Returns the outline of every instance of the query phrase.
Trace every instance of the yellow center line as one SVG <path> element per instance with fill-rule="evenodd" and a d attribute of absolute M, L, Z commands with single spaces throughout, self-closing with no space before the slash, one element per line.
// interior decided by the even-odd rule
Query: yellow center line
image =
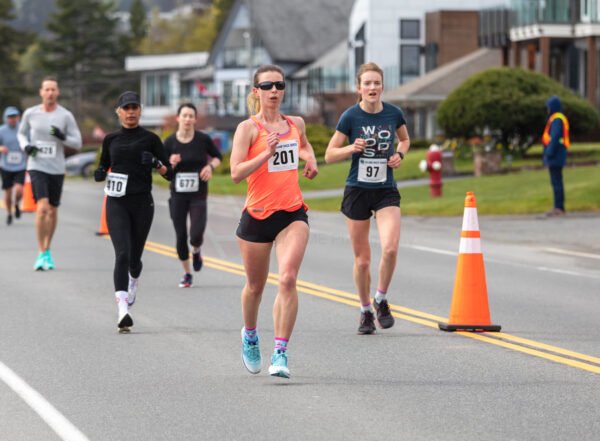
<path fill-rule="evenodd" d="M 600 366 L 586 363 L 584 361 L 600 365 L 600 358 L 512 335 L 505 333 L 486 333 L 456 332 L 455 334 L 552 361 L 598 374 L 600 374 Z M 360 307 L 359 297 L 355 294 L 305 281 L 297 280 L 297 290 L 301 292 L 354 307 Z M 393 316 L 401 319 L 433 328 L 438 328 L 438 322 L 447 322 L 446 318 L 402 306 L 389 304 Z M 204 266 L 238 275 L 245 276 L 244 266 L 238 264 L 215 258 L 203 256 Z M 148 241 L 145 248 L 150 251 L 170 257 L 178 258 L 175 248 L 154 242 Z M 269 272 L 267 282 L 276 285 L 278 284 L 278 274 Z"/>

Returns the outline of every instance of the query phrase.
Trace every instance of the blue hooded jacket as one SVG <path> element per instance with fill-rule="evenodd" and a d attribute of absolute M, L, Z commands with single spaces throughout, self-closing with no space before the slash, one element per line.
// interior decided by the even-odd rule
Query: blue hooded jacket
<path fill-rule="evenodd" d="M 560 143 L 560 139 L 563 138 L 563 121 L 559 118 L 555 118 L 552 122 L 549 130 L 549 134 L 551 138 L 549 144 L 544 148 L 543 159 L 543 165 L 551 167 L 561 167 L 566 164 L 567 150 L 564 144 Z M 560 100 L 557 96 L 552 96 L 545 104 L 549 110 L 548 117 L 557 112 L 562 113 L 562 106 Z"/>
<path fill-rule="evenodd" d="M 9 153 L 5 154 L 0 154 L 1 157 L 0 162 L 0 168 L 6 171 L 16 172 L 17 171 L 25 170 L 26 164 L 26 157 L 19 145 L 17 135 L 19 127 L 19 122 L 13 129 L 8 123 L 7 118 L 7 114 L 11 108 L 6 108 L 3 117 L 4 124 L 0 128 L 0 145 L 6 145 L 9 149 Z"/>

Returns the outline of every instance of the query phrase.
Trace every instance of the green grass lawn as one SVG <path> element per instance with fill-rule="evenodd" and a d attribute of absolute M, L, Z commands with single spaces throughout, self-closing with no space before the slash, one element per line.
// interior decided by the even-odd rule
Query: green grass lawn
<path fill-rule="evenodd" d="M 473 191 L 476 196 L 478 214 L 521 214 L 542 213 L 552 208 L 552 191 L 547 170 L 537 170 L 482 177 L 470 177 L 445 182 L 443 188 L 443 196 L 439 198 L 430 198 L 428 185 L 401 188 L 401 205 L 403 214 L 445 216 L 462 215 L 464 208 L 464 199 L 467 191 Z M 600 167 L 596 166 L 564 168 L 565 197 L 565 207 L 567 211 L 600 211 Z M 306 200 L 310 209 L 325 211 L 338 211 L 341 203 L 341 197 Z"/>
<path fill-rule="evenodd" d="M 465 191 L 474 191 L 477 201 L 479 214 L 511 214 L 542 213 L 552 208 L 552 193 L 548 172 L 546 169 L 519 171 L 478 178 L 470 177 L 445 182 L 443 189 L 443 198 L 430 198 L 428 185 L 401 188 L 403 214 L 439 215 L 459 215 L 463 213 Z M 600 166 L 568 167 L 564 168 L 564 176 L 567 211 L 600 211 Z M 332 164 L 319 164 L 319 175 L 312 181 L 301 176 L 303 164 L 299 168 L 299 180 L 302 191 L 313 191 L 337 188 L 343 188 L 349 168 L 349 161 Z M 395 171 L 394 175 L 397 181 L 429 177 L 427 173 L 422 173 L 418 167 L 419 162 L 426 157 L 427 149 L 412 149 L 406 156 L 401 168 Z M 235 185 L 228 174 L 214 174 L 210 184 L 209 191 L 214 194 L 245 196 L 247 188 L 246 181 Z M 592 161 L 600 161 L 600 144 L 577 143 L 570 146 L 568 163 L 586 163 Z M 522 167 L 541 167 L 541 146 L 534 146 L 528 152 L 528 158 L 513 158 L 511 170 L 516 170 Z M 339 210 L 341 198 L 326 198 L 306 201 L 310 208 L 315 210 L 332 211 Z M 455 169 L 460 172 L 473 173 L 473 161 L 469 159 L 455 161 Z M 163 186 L 169 185 L 163 178 L 155 176 L 155 184 Z M 507 168 L 507 163 L 503 160 L 502 168 Z"/>

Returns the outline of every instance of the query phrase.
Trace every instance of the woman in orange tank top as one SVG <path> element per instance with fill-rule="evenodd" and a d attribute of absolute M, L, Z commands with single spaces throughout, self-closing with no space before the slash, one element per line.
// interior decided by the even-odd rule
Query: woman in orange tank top
<path fill-rule="evenodd" d="M 239 124 L 234 135 L 230 164 L 232 180 L 237 183 L 247 179 L 248 189 L 245 207 L 236 233 L 245 269 L 247 280 L 241 295 L 242 310 L 244 325 L 242 329 L 242 361 L 248 371 L 254 374 L 261 372 L 262 364 L 256 327 L 259 307 L 269 271 L 270 256 L 274 243 L 277 257 L 279 279 L 278 290 L 273 309 L 275 348 L 269 369 L 269 375 L 290 378 L 290 373 L 287 364 L 287 344 L 292 333 L 298 310 L 298 299 L 296 287 L 297 276 L 309 236 L 308 218 L 298 183 L 298 159 L 307 161 L 302 175 L 311 180 L 317 175 L 318 170 L 314 152 L 305 135 L 305 125 L 302 118 L 282 115 L 278 109 L 286 91 L 284 73 L 279 66 L 267 65 L 259 68 L 255 74 L 253 88 L 248 97 L 249 111 L 256 114 Z"/>

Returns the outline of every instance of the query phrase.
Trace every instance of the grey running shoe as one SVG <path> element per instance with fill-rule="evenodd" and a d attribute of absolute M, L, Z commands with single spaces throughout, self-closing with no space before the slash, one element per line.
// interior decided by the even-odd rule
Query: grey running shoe
<path fill-rule="evenodd" d="M 380 327 L 383 329 L 391 328 L 395 322 L 394 318 L 391 313 L 387 300 L 383 300 L 379 303 L 376 301 L 373 302 L 373 306 L 377 314 L 377 321 Z"/>
<path fill-rule="evenodd" d="M 361 312 L 359 328 L 358 329 L 358 334 L 374 334 L 376 331 L 375 323 L 374 322 L 375 318 L 373 312 L 369 311 L 364 311 L 366 312 Z"/>
<path fill-rule="evenodd" d="M 133 278 L 129 273 L 128 294 L 128 305 L 131 306 L 135 303 L 137 291 L 139 283 L 139 278 Z"/>

